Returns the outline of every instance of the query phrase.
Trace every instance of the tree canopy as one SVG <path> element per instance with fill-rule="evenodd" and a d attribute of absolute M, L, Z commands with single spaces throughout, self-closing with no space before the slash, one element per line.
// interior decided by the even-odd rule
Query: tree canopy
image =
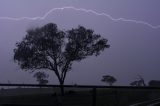
<path fill-rule="evenodd" d="M 138 75 L 138 80 L 134 81 L 129 84 L 132 86 L 146 86 L 145 82 L 142 76 Z"/>
<path fill-rule="evenodd" d="M 35 77 L 40 85 L 43 84 L 41 85 L 45 84 L 44 85 L 48 83 L 47 77 L 48 78 L 49 77 L 46 73 L 42 72 L 36 72 L 33 77 Z"/>
<path fill-rule="evenodd" d="M 27 30 L 27 34 L 26 35 L 22 40 L 22 41 L 16 43 L 16 47 L 14 50 L 14 59 L 22 69 L 27 70 L 47 69 L 53 71 L 56 75 L 61 85 L 63 85 L 66 75 L 67 72 L 71 70 L 72 63 L 76 61 L 81 61 L 81 60 L 93 55 L 98 56 L 104 49 L 109 48 L 108 41 L 107 39 L 103 38 L 99 34 L 95 34 L 93 30 L 89 29 L 86 28 L 82 26 L 78 26 L 78 28 L 73 28 L 70 30 L 65 31 L 58 29 L 57 25 L 53 23 L 48 23 L 46 25 L 32 29 Z"/>
<path fill-rule="evenodd" d="M 110 75 L 107 75 L 103 76 L 102 80 L 100 81 L 108 83 L 111 87 L 113 84 L 114 83 L 118 80 L 116 78 Z"/>

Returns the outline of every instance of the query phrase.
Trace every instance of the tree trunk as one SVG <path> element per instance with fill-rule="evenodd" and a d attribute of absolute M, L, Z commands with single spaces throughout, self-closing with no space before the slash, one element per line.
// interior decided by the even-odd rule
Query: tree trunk
<path fill-rule="evenodd" d="M 63 87 L 64 83 L 63 81 L 60 81 L 60 85 L 61 95 L 64 96 L 64 85 Z"/>
<path fill-rule="evenodd" d="M 55 73 L 57 76 L 59 81 L 61 94 L 63 97 L 64 93 L 64 85 L 63 87 L 64 83 L 64 80 L 60 77 L 58 72 L 55 72 Z"/>

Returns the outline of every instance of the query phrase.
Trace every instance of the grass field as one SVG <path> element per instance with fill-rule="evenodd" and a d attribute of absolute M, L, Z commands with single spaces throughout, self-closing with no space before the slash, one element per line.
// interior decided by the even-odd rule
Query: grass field
<path fill-rule="evenodd" d="M 60 96 L 58 88 L 57 89 L 41 88 L 16 88 L 18 89 L 14 89 L 2 90 L 0 92 L 0 103 L 3 104 L 7 103 L 20 104 L 54 104 L 63 103 L 63 106 L 91 106 L 92 102 L 92 89 L 67 89 L 65 95 L 62 97 Z M 131 104 L 140 102 L 144 101 L 149 100 L 160 97 L 160 92 L 159 90 L 155 91 L 147 90 L 141 90 L 123 89 L 119 90 L 103 88 L 104 89 L 97 89 L 97 94 L 96 98 L 97 102 L 97 106 L 128 106 Z M 55 92 L 57 92 L 57 95 L 55 95 Z"/>

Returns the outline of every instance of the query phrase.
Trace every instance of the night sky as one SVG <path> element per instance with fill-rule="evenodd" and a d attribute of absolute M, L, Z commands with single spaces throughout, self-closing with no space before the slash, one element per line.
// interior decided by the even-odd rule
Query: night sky
<path fill-rule="evenodd" d="M 13 50 L 17 41 L 21 41 L 26 34 L 26 30 L 30 28 L 40 27 L 48 23 L 52 22 L 57 24 L 60 29 L 66 30 L 77 27 L 79 24 L 87 28 L 92 29 L 98 34 L 109 40 L 110 48 L 105 50 L 100 56 L 96 57 L 93 56 L 79 62 L 75 62 L 73 65 L 73 69 L 67 75 L 65 84 L 80 84 L 101 85 L 105 83 L 101 82 L 102 75 L 112 75 L 117 79 L 117 83 L 114 85 L 127 85 L 131 82 L 138 79 L 138 75 L 141 75 L 147 83 L 150 80 L 160 80 L 160 27 L 158 27 L 160 24 L 160 1 L 158 0 L 114 0 L 31 0 L 0 0 L 0 83 L 37 83 L 33 77 L 33 73 L 22 71 L 18 65 L 13 61 Z M 57 84 L 57 79 L 53 72 L 47 71 L 50 76 L 49 78 L 50 84 Z M 60 8 L 62 9 L 55 9 Z"/>

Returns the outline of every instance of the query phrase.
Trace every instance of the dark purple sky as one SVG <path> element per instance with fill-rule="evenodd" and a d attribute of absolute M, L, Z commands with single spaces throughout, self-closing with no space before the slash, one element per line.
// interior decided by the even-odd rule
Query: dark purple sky
<path fill-rule="evenodd" d="M 139 77 L 136 75 L 142 75 L 146 82 L 152 79 L 159 80 L 160 70 L 160 28 L 156 28 L 156 26 L 160 25 L 160 16 L 159 9 L 160 1 L 156 0 L 131 0 L 123 0 L 119 1 L 109 0 L 46 0 L 34 0 L 30 1 L 24 0 L 0 0 L 0 83 L 7 83 L 9 79 L 10 83 L 36 83 L 35 79 L 32 76 L 34 75 L 23 71 L 14 63 L 13 58 L 13 51 L 16 42 L 21 40 L 25 36 L 27 28 L 41 26 L 50 22 L 56 23 L 60 29 L 68 29 L 82 25 L 88 28 L 93 29 L 97 33 L 108 39 L 111 46 L 111 48 L 106 50 L 98 57 L 90 57 L 87 59 L 77 63 L 73 64 L 73 71 L 69 72 L 66 80 L 66 84 L 71 84 L 75 83 L 80 84 L 92 84 L 96 85 L 103 84 L 100 80 L 103 75 L 108 74 L 115 76 L 118 80 L 116 84 L 119 85 L 128 85 L 132 81 L 136 80 Z M 81 8 L 88 10 L 92 10 L 98 13 L 106 13 L 106 15 L 112 16 L 111 18 L 101 15 L 90 13 L 83 11 L 79 11 L 72 9 L 57 10 L 50 13 L 45 18 L 40 20 L 32 19 L 35 17 L 42 17 L 49 11 L 54 8 L 60 8 L 67 7 L 72 6 L 78 9 Z M 58 82 L 53 72 L 48 72 L 50 75 L 50 83 L 55 84 Z M 30 19 L 19 19 L 27 16 Z M 124 18 L 124 20 L 116 21 L 120 18 Z"/>

